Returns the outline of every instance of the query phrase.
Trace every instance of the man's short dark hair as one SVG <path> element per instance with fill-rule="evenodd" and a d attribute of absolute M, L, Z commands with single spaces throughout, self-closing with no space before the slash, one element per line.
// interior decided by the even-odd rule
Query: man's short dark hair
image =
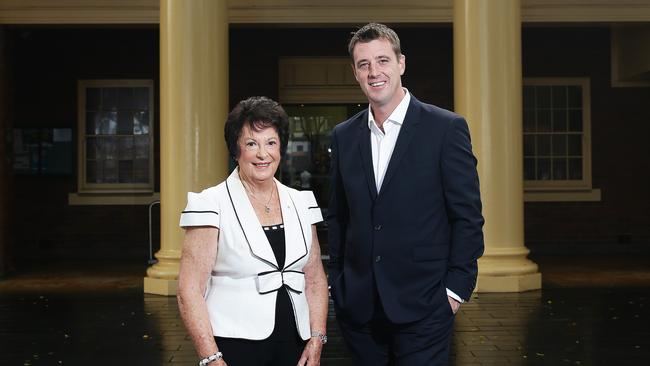
<path fill-rule="evenodd" d="M 349 55 L 354 63 L 354 54 L 353 56 L 354 47 L 359 43 L 367 43 L 377 39 L 386 39 L 391 43 L 393 50 L 398 57 L 402 54 L 401 51 L 400 41 L 398 36 L 395 31 L 383 24 L 377 23 L 369 23 L 364 26 L 352 34 L 348 47 Z"/>
<path fill-rule="evenodd" d="M 240 156 L 240 152 L 238 141 L 241 136 L 244 125 L 248 125 L 251 130 L 256 131 L 260 131 L 269 127 L 274 128 L 280 139 L 280 149 L 281 157 L 284 157 L 287 148 L 289 132 L 289 124 L 288 117 L 281 105 L 268 97 L 260 96 L 256 96 L 240 101 L 229 114 L 224 129 L 225 139 L 230 156 L 235 160 Z"/>

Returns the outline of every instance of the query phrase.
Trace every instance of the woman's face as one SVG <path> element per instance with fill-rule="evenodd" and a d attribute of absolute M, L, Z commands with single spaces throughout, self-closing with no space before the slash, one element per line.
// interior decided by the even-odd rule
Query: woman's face
<path fill-rule="evenodd" d="M 238 142 L 240 154 L 237 160 L 242 178 L 250 182 L 260 183 L 273 178 L 278 168 L 281 159 L 280 152 L 280 139 L 275 129 L 270 126 L 259 131 L 255 131 L 245 124 Z"/>

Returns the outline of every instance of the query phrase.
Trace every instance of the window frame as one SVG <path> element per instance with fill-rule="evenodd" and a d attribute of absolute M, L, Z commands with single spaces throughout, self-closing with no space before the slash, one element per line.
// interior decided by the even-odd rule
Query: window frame
<path fill-rule="evenodd" d="M 526 193 L 533 193 L 550 192 L 557 193 L 563 191 L 590 191 L 592 190 L 591 121 L 591 106 L 590 79 L 577 77 L 538 77 L 534 78 L 524 78 L 522 90 L 522 115 L 523 113 L 523 87 L 528 86 L 581 86 L 582 92 L 582 180 L 528 180 L 524 179 L 524 189 Z M 524 134 L 522 125 L 522 140 Z M 524 157 L 522 149 L 522 162 Z"/>
<path fill-rule="evenodd" d="M 85 79 L 83 80 L 78 80 L 78 127 L 77 139 L 78 145 L 78 161 L 77 168 L 78 184 L 77 191 L 81 194 L 133 194 L 154 193 L 154 179 L 155 175 L 154 168 L 154 133 L 155 129 L 154 120 L 154 93 L 155 91 L 153 79 Z M 149 88 L 149 175 L 148 183 L 88 183 L 86 180 L 86 158 L 87 154 L 86 147 L 86 89 L 89 87 L 144 87 Z"/>

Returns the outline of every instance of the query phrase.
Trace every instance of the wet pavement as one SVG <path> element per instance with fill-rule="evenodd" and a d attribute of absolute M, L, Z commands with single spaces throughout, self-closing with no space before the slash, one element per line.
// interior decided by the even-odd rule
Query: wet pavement
<path fill-rule="evenodd" d="M 449 365 L 650 365 L 650 269 L 648 256 L 625 258 L 595 258 L 578 260 L 579 266 L 569 266 L 577 260 L 564 258 L 538 258 L 544 278 L 544 290 L 510 294 L 475 294 L 471 302 L 463 305 L 456 321 Z M 52 267 L 43 266 L 0 280 L 0 365 L 162 365 L 167 364 L 196 365 L 197 358 L 179 316 L 175 298 L 142 294 L 141 265 L 123 265 L 116 269 L 107 265 L 59 265 Z M 352 366 L 335 323 L 334 316 L 330 314 L 328 325 L 329 342 L 324 350 L 322 366 Z"/>

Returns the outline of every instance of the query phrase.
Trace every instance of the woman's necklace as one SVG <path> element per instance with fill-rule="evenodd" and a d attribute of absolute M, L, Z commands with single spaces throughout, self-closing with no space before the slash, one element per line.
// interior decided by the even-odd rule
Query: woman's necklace
<path fill-rule="evenodd" d="M 246 189 L 247 193 L 259 203 L 263 205 L 265 213 L 270 213 L 271 211 L 270 203 L 274 195 L 275 189 L 275 183 L 273 186 L 271 194 L 267 202 L 265 203 L 261 200 L 258 199 L 247 186 L 246 184 L 243 184 L 245 189 Z"/>

